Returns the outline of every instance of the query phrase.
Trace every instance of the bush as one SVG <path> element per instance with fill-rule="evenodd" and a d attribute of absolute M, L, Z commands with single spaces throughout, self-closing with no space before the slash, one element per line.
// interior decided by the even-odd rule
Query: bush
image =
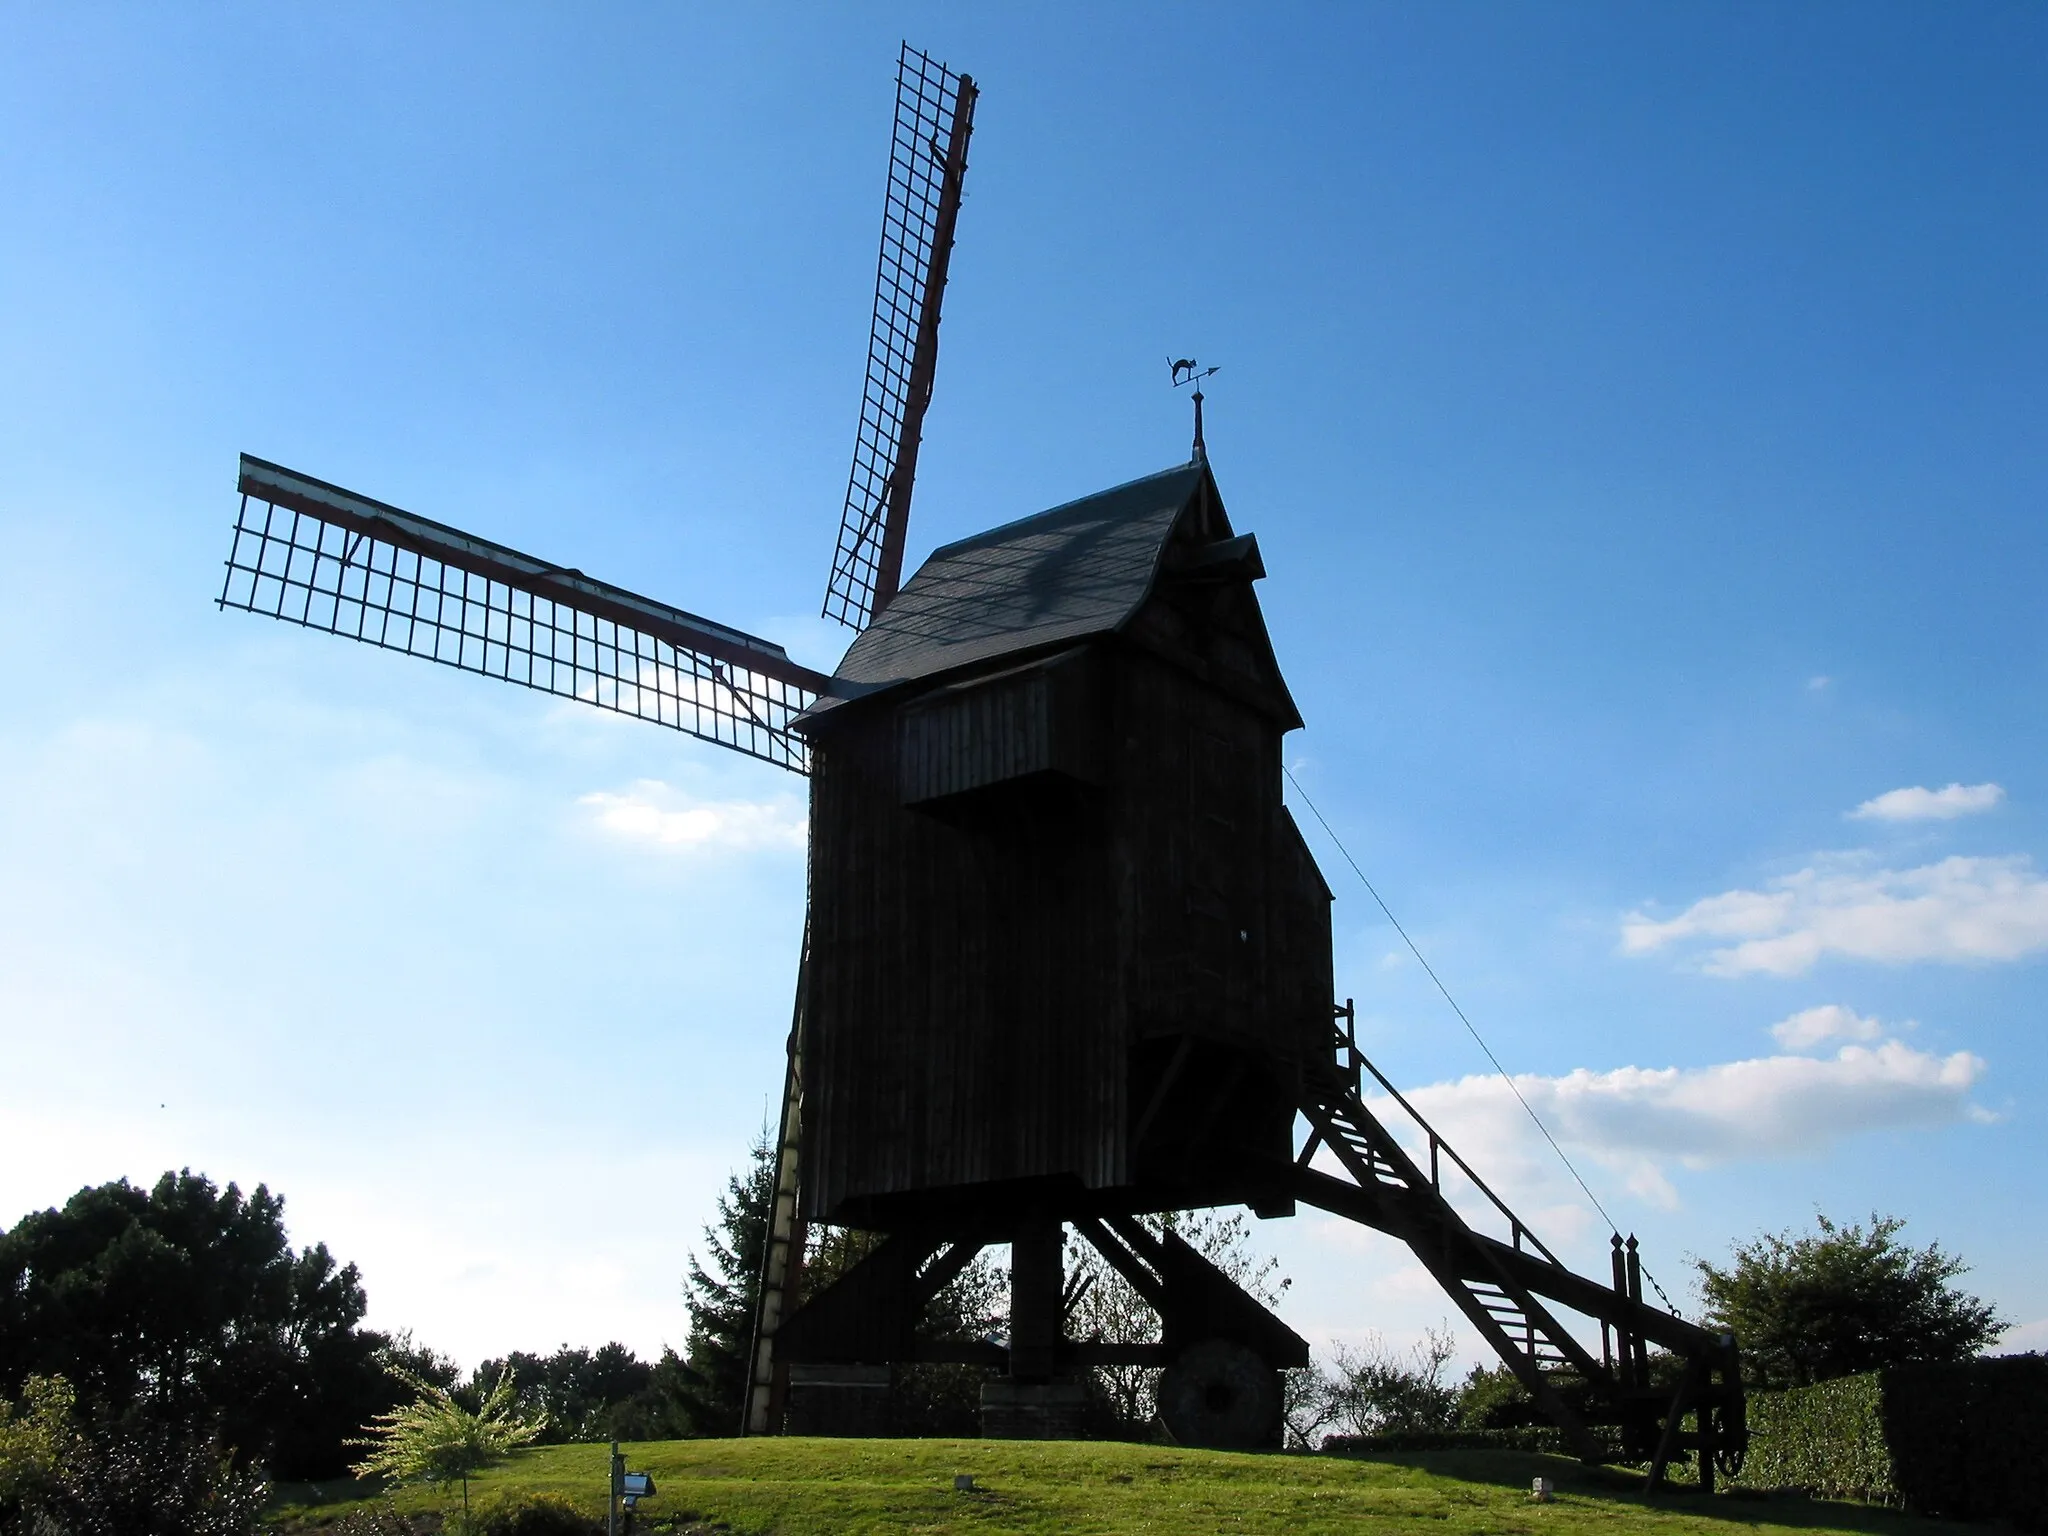
<path fill-rule="evenodd" d="M 1741 1481 L 1751 1487 L 1796 1488 L 1831 1497 L 1851 1496 L 1904 1505 L 1918 1513 L 1968 1519 L 2002 1518 L 2024 1529 L 2048 1530 L 2048 1357 L 2026 1355 L 1972 1361 L 1961 1365 L 1907 1366 L 1780 1392 L 1754 1394 L 1750 1399 L 1751 1450 Z"/>
<path fill-rule="evenodd" d="M 217 1437 L 185 1426 L 145 1423 L 97 1428 L 85 1435 L 60 1471 L 54 1486 L 34 1506 L 35 1530 L 54 1536 L 255 1536 L 269 1488 L 253 1470 L 238 1466 Z"/>
<path fill-rule="evenodd" d="M 1751 1393 L 1746 1409 L 1751 1441 L 1740 1480 L 1743 1485 L 1767 1489 L 1798 1489 L 1822 1497 L 1897 1502 L 1898 1493 L 1883 1428 L 1882 1395 L 1878 1373 L 1868 1373 L 1801 1388 Z"/>
<path fill-rule="evenodd" d="M 1340 1455 L 1362 1455 L 1449 1450 L 1507 1450 L 1559 1454 L 1576 1454 L 1561 1430 L 1549 1425 L 1496 1429 L 1415 1430 L 1363 1435 L 1329 1435 L 1320 1444 L 1324 1453 Z"/>
<path fill-rule="evenodd" d="M 1541 1422 L 1541 1415 L 1528 1390 L 1505 1364 L 1491 1367 L 1473 1366 L 1457 1392 L 1457 1427 L 1466 1430 L 1495 1430 L 1530 1426 Z"/>
<path fill-rule="evenodd" d="M 584 1513 L 564 1497 L 549 1492 L 504 1497 L 486 1504 L 479 1512 L 474 1526 L 477 1536 L 592 1536 L 603 1531 L 603 1522 Z"/>
<path fill-rule="evenodd" d="M 416 1536 L 417 1525 L 412 1518 L 402 1514 L 387 1502 L 383 1507 L 353 1510 L 327 1531 L 326 1536 Z"/>

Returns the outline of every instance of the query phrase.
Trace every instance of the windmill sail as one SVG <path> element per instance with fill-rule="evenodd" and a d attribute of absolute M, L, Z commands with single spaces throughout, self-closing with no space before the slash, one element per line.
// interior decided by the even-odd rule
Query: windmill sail
<path fill-rule="evenodd" d="M 893 598 L 899 584 L 910 501 L 924 417 L 935 374 L 940 313 L 960 200 L 977 91 L 971 77 L 954 73 L 905 43 L 899 59 L 898 96 L 879 256 L 868 365 L 848 489 L 823 614 L 860 629 Z"/>
<path fill-rule="evenodd" d="M 802 773 L 808 771 L 805 746 L 788 724 L 826 686 L 827 678 L 792 661 L 778 645 L 244 454 L 238 484 L 241 500 L 220 606 L 262 614 L 650 721 Z"/>

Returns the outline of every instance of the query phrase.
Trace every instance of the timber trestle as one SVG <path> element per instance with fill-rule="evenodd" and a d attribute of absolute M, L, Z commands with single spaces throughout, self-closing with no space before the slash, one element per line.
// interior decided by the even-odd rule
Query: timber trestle
<path fill-rule="evenodd" d="M 918 1227 L 889 1233 L 831 1284 L 785 1314 L 771 1341 L 774 1374 L 787 1383 L 748 1424 L 748 1433 L 885 1433 L 891 1366 L 958 1362 L 1002 1372 L 982 1390 L 983 1433 L 1002 1436 L 1067 1438 L 1083 1433 L 1085 1372 L 1103 1365 L 1161 1366 L 1160 1415 L 1181 1443 L 1253 1448 L 1279 1445 L 1282 1427 L 1281 1371 L 1309 1363 L 1309 1344 L 1174 1232 L 1156 1233 L 1132 1215 L 1048 1207 L 998 1226 L 967 1232 Z M 1161 1329 L 1156 1343 L 1068 1337 L 1067 1324 L 1087 1282 L 1067 1275 L 1063 1239 L 1069 1225 L 1159 1314 Z M 998 1241 L 1011 1249 L 1011 1304 L 1007 1340 L 930 1336 L 921 1327 L 929 1304 L 985 1247 Z"/>
<path fill-rule="evenodd" d="M 1408 1246 L 1584 1460 L 1605 1459 L 1616 1450 L 1593 1431 L 1596 1425 L 1619 1426 L 1623 1457 L 1650 1463 L 1650 1486 L 1661 1486 L 1674 1456 L 1696 1456 L 1700 1488 L 1712 1492 L 1716 1468 L 1736 1472 L 1748 1443 L 1736 1342 L 1644 1302 L 1635 1240 L 1614 1235 L 1612 1283 L 1595 1282 L 1571 1271 L 1546 1247 L 1361 1052 L 1348 1028 L 1337 1033 L 1333 1058 L 1309 1063 L 1300 1074 L 1300 1108 L 1310 1130 L 1288 1178 L 1293 1197 L 1396 1237 Z M 1366 1106 L 1361 1090 L 1364 1072 L 1412 1121 L 1428 1148 L 1426 1169 Z M 1474 1229 L 1444 1191 L 1448 1170 L 1455 1169 L 1485 1210 L 1506 1224 L 1507 1241 Z M 1559 1320 L 1562 1312 L 1599 1323 L 1602 1350 L 1597 1357 Z M 1651 1349 L 1676 1357 L 1676 1379 L 1653 1380 Z M 1331 1152 L 1344 1177 L 1309 1166 L 1321 1148 Z"/>
<path fill-rule="evenodd" d="M 987 1433 L 1078 1433 L 1078 1377 L 1093 1366 L 1161 1366 L 1160 1413 L 1184 1443 L 1255 1446 L 1278 1443 L 1281 1370 L 1309 1364 L 1308 1343 L 1173 1232 L 1157 1232 L 1128 1212 L 1057 1199 L 975 1222 L 943 1221 L 891 1231 L 828 1287 L 795 1305 L 803 1235 L 796 1196 L 804 1015 L 802 981 L 793 1025 L 745 1433 L 772 1433 L 784 1427 L 826 1433 L 882 1433 L 892 1365 L 954 1361 L 1003 1371 L 1000 1409 L 984 1394 Z M 1309 1133 L 1295 1159 L 1252 1169 L 1243 1190 L 1277 1206 L 1296 1199 L 1391 1235 L 1406 1244 L 1582 1459 L 1648 1462 L 1652 1489 L 1665 1485 L 1672 1461 L 1694 1461 L 1701 1490 L 1739 1469 L 1749 1436 L 1736 1342 L 1643 1301 L 1643 1276 L 1634 1239 L 1612 1238 L 1612 1278 L 1598 1282 L 1567 1268 L 1359 1050 L 1348 1027 L 1335 1035 L 1330 1053 L 1286 1069 Z M 1066 1324 L 1080 1296 L 1064 1265 L 1065 1227 L 1095 1249 L 1161 1319 L 1157 1343 L 1067 1338 Z M 930 1302 L 990 1244 L 1011 1246 L 1012 1305 L 1008 1340 L 931 1337 L 920 1327 Z M 866 1403 L 852 1419 L 791 1409 L 792 1367 L 808 1381 L 809 1402 Z M 1380 1094 L 1411 1119 L 1415 1132 L 1397 1139 L 1362 1092 L 1368 1072 Z M 1598 1324 L 1598 1354 L 1572 1330 L 1571 1322 Z M 1507 1235 L 1478 1230 L 1459 1204 Z"/>

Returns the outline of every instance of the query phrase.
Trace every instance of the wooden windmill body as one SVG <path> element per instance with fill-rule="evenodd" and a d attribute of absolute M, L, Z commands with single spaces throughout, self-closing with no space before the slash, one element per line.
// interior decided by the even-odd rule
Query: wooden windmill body
<path fill-rule="evenodd" d="M 1282 733 L 1300 724 L 1273 657 L 1251 584 L 1262 573 L 1255 541 L 1233 534 L 1206 463 L 1198 461 L 939 549 L 849 651 L 828 694 L 796 722 L 812 751 L 811 961 L 806 1020 L 806 1217 L 875 1230 L 1049 1202 L 1129 1213 L 1244 1200 L 1243 1153 L 1290 1159 L 1294 1094 L 1260 1070 L 1226 1087 L 1217 1074 L 1242 1061 L 1300 1060 L 1331 1051 L 1329 895 L 1280 797 Z"/>
<path fill-rule="evenodd" d="M 1633 1246 L 1615 1238 L 1613 1276 L 1591 1281 L 1561 1264 L 1364 1059 L 1332 994 L 1329 892 L 1282 800 L 1281 740 L 1301 723 L 1268 639 L 1253 585 L 1265 574 L 1255 539 L 1233 529 L 1200 440 L 1189 462 L 943 547 L 901 581 L 907 521 L 976 96 L 973 82 L 904 47 L 868 375 L 826 610 L 860 632 L 832 675 L 797 664 L 775 643 L 246 455 L 222 603 L 643 718 L 811 776 L 810 895 L 745 1430 L 877 1431 L 886 1425 L 890 1368 L 920 1358 L 973 1360 L 1001 1371 L 983 1401 L 987 1433 L 1072 1433 L 1080 1372 L 1105 1362 L 1159 1365 L 1161 1417 L 1184 1444 L 1274 1444 L 1280 1431 L 1280 1369 L 1307 1362 L 1307 1343 L 1187 1245 L 1137 1219 L 1150 1212 L 1234 1203 L 1277 1217 L 1304 1200 L 1403 1240 L 1584 1455 L 1603 1454 L 1602 1422 L 1655 1464 L 1696 1455 L 1707 1478 L 1745 1443 L 1735 1345 L 1643 1301 Z M 1157 1341 L 1123 1345 L 1066 1336 L 1062 1252 L 1068 1231 L 1095 1247 L 1159 1315 Z M 936 1346 L 915 1328 L 925 1301 L 991 1243 L 1012 1252 L 1009 1338 Z M 799 1308 L 792 1304 L 807 1222 L 881 1233 L 867 1257 Z M 1688 1362 L 1678 1389 L 1649 1381 L 1652 1344 Z M 1398 1137 L 1360 1093 L 1366 1072 L 1409 1123 Z"/>

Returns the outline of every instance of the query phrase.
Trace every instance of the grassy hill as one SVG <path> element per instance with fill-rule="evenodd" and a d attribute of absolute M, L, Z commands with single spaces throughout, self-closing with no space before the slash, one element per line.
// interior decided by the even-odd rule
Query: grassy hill
<path fill-rule="evenodd" d="M 1503 1452 L 1433 1452 L 1374 1459 L 1231 1454 L 1121 1443 L 777 1439 L 655 1442 L 627 1447 L 631 1470 L 652 1472 L 661 1493 L 641 1507 L 636 1533 L 724 1526 L 745 1535 L 836 1536 L 851 1532 L 987 1533 L 1283 1533 L 1428 1532 L 1440 1536 L 1698 1536 L 1789 1531 L 1925 1536 L 1983 1531 L 1859 1506 L 1786 1497 L 1668 1495 L 1649 1501 L 1633 1475 L 1588 1469 L 1561 1458 Z M 536 1449 L 471 1485 L 473 1501 L 512 1492 L 546 1490 L 569 1496 L 596 1516 L 603 1511 L 606 1447 L 577 1445 Z M 284 1490 L 274 1519 L 284 1531 L 317 1531 L 359 1505 L 366 1490 L 353 1486 Z M 395 1496 L 400 1510 L 423 1512 L 459 1506 L 459 1497 L 408 1488 Z M 1539 1474 L 1553 1478 L 1559 1498 L 1546 1506 L 1529 1502 L 1530 1480 Z M 957 1473 L 974 1474 L 977 1491 L 955 1492 Z"/>

